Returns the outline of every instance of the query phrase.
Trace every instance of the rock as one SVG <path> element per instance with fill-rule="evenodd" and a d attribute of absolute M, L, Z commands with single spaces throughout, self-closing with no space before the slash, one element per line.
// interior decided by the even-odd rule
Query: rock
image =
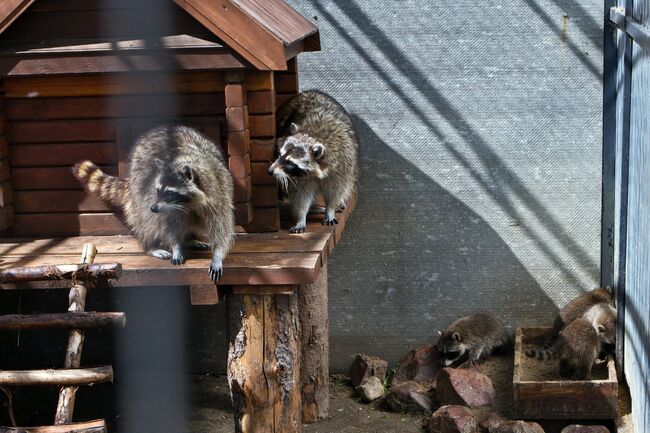
<path fill-rule="evenodd" d="M 429 433 L 480 433 L 479 425 L 469 409 L 467 407 L 455 405 L 447 405 L 440 408 L 432 414 L 429 423 Z"/>
<path fill-rule="evenodd" d="M 378 377 L 372 376 L 361 385 L 355 388 L 356 392 L 359 394 L 363 401 L 368 403 L 378 399 L 384 396 L 384 388 L 383 383 Z"/>
<path fill-rule="evenodd" d="M 388 362 L 377 357 L 373 357 L 363 354 L 357 354 L 351 366 L 350 373 L 350 380 L 353 387 L 361 386 L 369 377 L 374 376 L 378 378 L 382 383 L 385 379 L 388 367 Z"/>
<path fill-rule="evenodd" d="M 570 425 L 562 429 L 561 433 L 610 433 L 608 428 L 604 426 L 600 425 L 580 425 L 574 424 L 576 425 Z"/>
<path fill-rule="evenodd" d="M 401 413 L 406 412 L 416 412 L 420 411 L 431 412 L 432 408 L 432 401 L 431 394 L 433 390 L 431 386 L 417 383 L 412 381 L 407 381 L 391 387 L 385 398 L 385 403 L 392 411 Z"/>
<path fill-rule="evenodd" d="M 499 424 L 508 420 L 499 412 L 495 412 L 497 411 L 491 413 L 479 423 L 482 432 L 487 433 L 489 432 L 490 428 L 496 427 Z"/>
<path fill-rule="evenodd" d="M 504 421 L 490 428 L 489 433 L 545 433 L 543 429 L 539 424 L 534 422 L 516 421 Z"/>
<path fill-rule="evenodd" d="M 441 405 L 462 405 L 470 407 L 479 407 L 493 404 L 495 399 L 495 392 L 491 381 L 485 374 L 473 369 L 466 369 L 444 368 L 438 374 L 436 380 L 436 392 L 437 398 Z"/>
<path fill-rule="evenodd" d="M 441 367 L 441 358 L 435 346 L 431 345 L 427 345 L 416 348 L 410 351 L 400 360 L 398 368 L 391 379 L 391 387 L 400 383 L 408 381 L 414 381 L 420 383 L 435 384 L 435 377 Z"/>

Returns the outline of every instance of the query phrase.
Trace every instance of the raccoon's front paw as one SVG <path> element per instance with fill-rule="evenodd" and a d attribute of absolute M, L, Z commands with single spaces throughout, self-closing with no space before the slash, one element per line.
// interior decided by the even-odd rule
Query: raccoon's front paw
<path fill-rule="evenodd" d="M 338 224 L 338 220 L 335 218 L 328 218 L 326 217 L 322 222 L 323 225 L 332 226 Z"/>
<path fill-rule="evenodd" d="M 292 233 L 304 233 L 306 229 L 306 226 L 303 224 L 297 224 L 289 229 L 289 232 Z"/>
<path fill-rule="evenodd" d="M 211 280 L 215 283 L 223 276 L 223 270 L 222 263 L 211 263 L 209 270 L 209 275 Z"/>
<path fill-rule="evenodd" d="M 150 250 L 146 252 L 153 257 L 164 260 L 168 260 L 172 257 L 172 253 L 166 250 L 160 249 L 156 249 L 154 250 Z"/>
<path fill-rule="evenodd" d="M 191 246 L 192 249 L 202 251 L 207 251 L 211 249 L 211 245 L 208 243 L 196 240 L 193 240 Z"/>
<path fill-rule="evenodd" d="M 478 367 L 479 365 L 479 364 L 478 360 L 468 360 L 463 363 L 462 363 L 460 367 L 463 368 L 469 368 Z"/>
<path fill-rule="evenodd" d="M 185 261 L 184 257 L 181 255 L 177 256 L 173 256 L 170 261 L 172 264 L 176 265 L 180 265 L 184 263 Z"/>

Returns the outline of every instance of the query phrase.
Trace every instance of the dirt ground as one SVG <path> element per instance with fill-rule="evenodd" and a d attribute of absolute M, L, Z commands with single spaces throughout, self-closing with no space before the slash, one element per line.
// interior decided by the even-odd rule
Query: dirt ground
<path fill-rule="evenodd" d="M 192 376 L 150 375 L 124 376 L 114 385 L 106 384 L 80 390 L 75 419 L 107 418 L 111 432 L 128 433 L 230 433 L 234 431 L 228 386 L 224 376 Z M 330 417 L 318 423 L 304 426 L 303 433 L 422 433 L 429 416 L 424 414 L 399 414 L 385 411 L 380 403 L 362 404 L 348 384 L 346 376 L 331 376 Z M 492 379 L 497 398 L 493 409 L 475 409 L 476 418 L 480 419 L 492 410 L 497 410 L 510 417 L 513 404 L 512 379 L 512 356 L 503 355 L 493 357 L 481 365 L 481 370 Z M 41 390 L 24 390 L 15 395 L 16 416 L 19 424 L 45 424 L 52 420 L 53 408 L 56 404 L 56 392 Z M 624 387 L 620 387 L 621 414 L 629 413 L 629 395 Z M 568 422 L 544 422 L 545 433 L 558 433 Z M 187 399 L 170 391 L 169 383 L 181 383 L 186 387 Z M 115 404 L 119 396 L 128 396 L 134 403 L 127 406 Z M 5 407 L 0 409 L 0 425 L 9 425 Z M 179 407 L 183 401 L 191 401 L 191 406 L 185 408 L 185 414 Z M 126 384 L 138 381 L 138 389 Z M 614 432 L 612 423 L 606 424 Z"/>

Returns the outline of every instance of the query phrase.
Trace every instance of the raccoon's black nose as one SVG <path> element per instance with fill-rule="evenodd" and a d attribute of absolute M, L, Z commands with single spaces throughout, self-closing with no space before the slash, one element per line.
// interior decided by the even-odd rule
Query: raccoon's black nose
<path fill-rule="evenodd" d="M 150 206 L 150 208 L 151 212 L 156 213 L 157 213 L 159 209 L 158 210 L 158 205 L 156 204 L 154 204 Z"/>
<path fill-rule="evenodd" d="M 273 168 L 271 167 L 269 167 L 267 171 L 269 175 L 273 175 Z"/>

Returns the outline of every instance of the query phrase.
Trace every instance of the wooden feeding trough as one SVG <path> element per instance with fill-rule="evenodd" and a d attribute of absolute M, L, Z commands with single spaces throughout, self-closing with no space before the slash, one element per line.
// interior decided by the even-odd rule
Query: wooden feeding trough
<path fill-rule="evenodd" d="M 606 364 L 599 368 L 594 367 L 592 380 L 571 380 L 561 379 L 558 374 L 558 362 L 536 360 L 525 356 L 526 345 L 542 345 L 544 337 L 551 328 L 539 327 L 525 327 L 517 329 L 515 344 L 515 357 L 513 385 L 514 389 L 515 414 L 517 418 L 532 419 L 613 419 L 617 417 L 618 385 L 614 359 L 610 356 Z"/>

